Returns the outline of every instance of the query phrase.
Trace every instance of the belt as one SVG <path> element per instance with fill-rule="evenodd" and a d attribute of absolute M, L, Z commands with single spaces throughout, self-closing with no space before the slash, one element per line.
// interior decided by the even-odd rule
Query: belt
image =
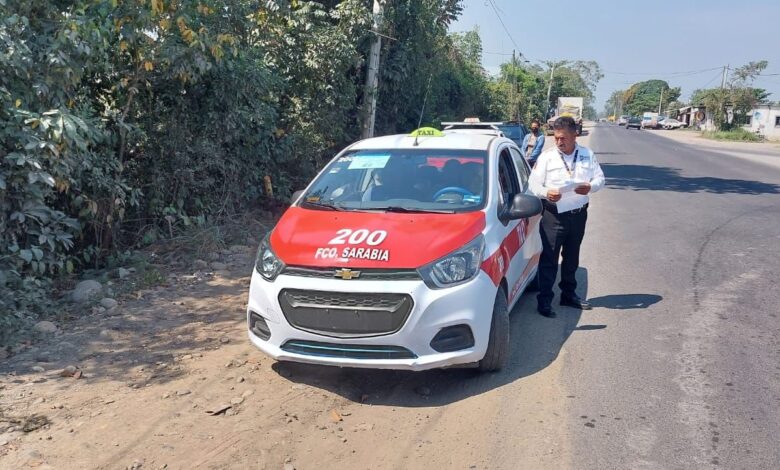
<path fill-rule="evenodd" d="M 581 212 L 586 211 L 590 203 L 587 203 L 581 207 L 569 211 L 563 212 L 558 212 L 557 207 L 555 204 L 543 199 L 543 206 L 545 210 L 555 214 L 577 214 Z"/>

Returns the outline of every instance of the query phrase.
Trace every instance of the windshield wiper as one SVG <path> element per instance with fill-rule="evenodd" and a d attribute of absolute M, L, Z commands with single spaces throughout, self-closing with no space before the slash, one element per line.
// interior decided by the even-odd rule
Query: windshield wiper
<path fill-rule="evenodd" d="M 304 205 L 320 209 L 336 211 L 345 211 L 344 208 L 334 204 L 330 204 L 319 202 L 302 200 L 301 205 Z"/>
<path fill-rule="evenodd" d="M 376 210 L 380 210 L 388 212 L 403 213 L 431 213 L 448 214 L 452 214 L 456 212 L 454 210 L 444 209 L 431 209 L 413 208 L 409 208 L 398 206 L 388 206 L 386 207 L 382 207 L 370 208 Z"/>

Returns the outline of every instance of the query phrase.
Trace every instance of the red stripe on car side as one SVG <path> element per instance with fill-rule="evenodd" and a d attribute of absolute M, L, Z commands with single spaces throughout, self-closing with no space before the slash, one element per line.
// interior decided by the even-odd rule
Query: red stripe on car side
<path fill-rule="evenodd" d="M 521 249 L 526 240 L 531 234 L 532 227 L 537 225 L 535 222 L 538 216 L 532 219 L 534 223 L 529 223 L 529 219 L 522 219 L 504 239 L 497 250 L 482 262 L 481 269 L 486 272 L 496 286 L 498 286 L 508 270 L 510 262 Z"/>

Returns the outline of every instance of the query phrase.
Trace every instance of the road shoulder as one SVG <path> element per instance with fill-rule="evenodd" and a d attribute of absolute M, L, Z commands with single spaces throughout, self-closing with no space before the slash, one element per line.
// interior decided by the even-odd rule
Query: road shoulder
<path fill-rule="evenodd" d="M 698 133 L 690 131 L 678 130 L 649 130 L 648 132 L 684 145 L 688 145 L 709 151 L 717 152 L 742 159 L 775 167 L 780 169 L 780 144 L 776 143 L 761 143 L 741 142 L 721 141 L 704 138 Z"/>

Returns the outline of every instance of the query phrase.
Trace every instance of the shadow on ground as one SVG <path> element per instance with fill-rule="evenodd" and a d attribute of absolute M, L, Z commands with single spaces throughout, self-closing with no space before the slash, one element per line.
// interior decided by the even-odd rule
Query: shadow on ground
<path fill-rule="evenodd" d="M 416 407 L 442 406 L 490 391 L 537 373 L 549 366 L 558 356 L 563 346 L 573 331 L 588 331 L 604 329 L 606 325 L 586 325 L 578 327 L 581 311 L 565 307 L 556 307 L 559 316 L 553 320 L 537 315 L 535 293 L 525 293 L 513 309 L 511 319 L 511 357 L 508 365 L 500 372 L 483 374 L 474 369 L 448 369 L 419 372 L 341 368 L 286 362 L 276 363 L 272 368 L 291 381 L 325 389 L 353 401 L 381 405 Z M 587 292 L 587 270 L 581 267 L 577 274 L 579 284 L 578 293 L 585 297 Z"/>
<path fill-rule="evenodd" d="M 600 297 L 592 298 L 587 301 L 594 307 L 599 307 L 603 308 L 624 310 L 629 309 L 644 309 L 663 300 L 663 297 L 653 294 L 622 294 L 618 295 L 609 295 Z"/>
<path fill-rule="evenodd" d="M 753 195 L 768 194 L 780 194 L 780 185 L 756 181 L 710 177 L 693 177 L 683 176 L 680 169 L 645 165 L 602 163 L 603 170 L 607 178 L 610 189 L 620 189 L 638 191 L 666 191 L 690 193 L 739 194 Z"/>

